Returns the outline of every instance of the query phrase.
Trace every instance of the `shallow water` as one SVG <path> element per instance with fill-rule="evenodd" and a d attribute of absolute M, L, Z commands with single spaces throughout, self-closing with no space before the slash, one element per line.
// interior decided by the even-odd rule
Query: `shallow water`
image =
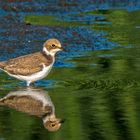
<path fill-rule="evenodd" d="M 59 131 L 55 132 L 49 132 L 43 127 L 42 122 L 39 118 L 5 107 L 0 107 L 0 139 L 5 140 L 31 140 L 35 139 L 42 140 L 46 139 L 53 140 L 95 140 L 140 140 L 140 108 L 140 102 L 139 104 L 140 97 L 139 93 L 140 89 L 140 77 L 139 73 L 140 69 L 140 55 L 139 51 L 140 41 L 139 37 L 140 31 L 140 23 L 139 19 L 140 13 L 139 1 L 124 2 L 120 1 L 116 3 L 112 1 L 106 2 L 106 3 L 102 1 L 94 3 L 89 1 L 80 3 L 72 1 L 68 3 L 66 1 L 42 2 L 29 1 L 23 2 L 10 2 L 10 0 L 8 5 L 6 2 L 1 2 L 0 15 L 0 21 L 5 21 L 0 23 L 0 60 L 4 60 L 37 51 L 42 49 L 41 44 L 47 39 L 51 37 L 56 37 L 60 39 L 67 52 L 58 53 L 55 65 L 48 77 L 35 83 L 35 88 L 41 88 L 44 92 L 48 93 L 55 107 L 57 116 L 66 120 Z M 14 79 L 1 72 L 0 73 L 0 98 L 12 91 L 19 90 L 24 87 L 26 88 L 24 83 Z"/>

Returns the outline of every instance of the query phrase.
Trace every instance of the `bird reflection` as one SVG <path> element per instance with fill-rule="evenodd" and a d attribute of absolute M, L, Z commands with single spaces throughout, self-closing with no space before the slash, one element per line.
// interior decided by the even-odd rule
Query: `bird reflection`
<path fill-rule="evenodd" d="M 47 93 L 43 90 L 39 89 L 35 89 L 27 88 L 27 89 L 10 92 L 9 94 L 4 97 L 0 99 L 0 105 L 7 106 L 11 108 L 13 108 L 19 111 L 27 113 L 31 115 L 33 115 L 42 118 L 44 126 L 44 127 L 50 131 L 56 131 L 60 128 L 63 121 L 55 116 L 55 108 L 51 100 L 51 99 Z"/>

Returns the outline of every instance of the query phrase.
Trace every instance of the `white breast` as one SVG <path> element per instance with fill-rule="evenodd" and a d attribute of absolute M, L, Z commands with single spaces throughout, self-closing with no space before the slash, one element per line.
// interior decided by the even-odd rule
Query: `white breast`
<path fill-rule="evenodd" d="M 31 83 L 38 80 L 42 79 L 47 76 L 51 69 L 53 65 L 52 63 L 51 65 L 47 66 L 43 65 L 43 69 L 39 72 L 35 73 L 31 75 L 26 76 L 20 75 L 15 75 L 8 73 L 9 75 L 23 81 L 25 81 L 30 84 Z"/>

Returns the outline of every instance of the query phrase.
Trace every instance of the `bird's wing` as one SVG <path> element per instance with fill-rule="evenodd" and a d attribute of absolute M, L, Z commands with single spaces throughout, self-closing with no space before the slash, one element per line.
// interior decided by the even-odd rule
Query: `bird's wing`
<path fill-rule="evenodd" d="M 36 116 L 41 117 L 47 114 L 50 114 L 52 110 L 50 106 L 46 106 L 44 107 L 42 102 L 38 101 L 40 100 L 35 100 L 35 99 L 27 95 L 20 96 L 12 95 L 10 96 L 9 96 L 2 101 L 4 105 L 17 110 L 23 112 L 27 113 L 31 115 L 35 115 Z"/>
<path fill-rule="evenodd" d="M 43 67 L 43 64 L 47 65 L 46 66 L 50 64 L 53 61 L 49 59 L 46 58 L 48 57 L 45 57 L 42 53 L 38 52 L 38 53 L 31 54 L 23 56 L 17 58 L 11 59 L 5 62 L 4 63 L 3 70 L 11 74 L 21 75 L 25 76 L 30 75 L 37 72 L 41 71 Z"/>

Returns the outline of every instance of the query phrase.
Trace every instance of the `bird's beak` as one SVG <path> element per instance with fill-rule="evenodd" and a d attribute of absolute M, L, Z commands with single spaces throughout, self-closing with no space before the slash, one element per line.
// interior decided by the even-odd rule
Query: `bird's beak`
<path fill-rule="evenodd" d="M 65 51 L 67 50 L 63 47 L 59 48 L 62 50 L 60 51 Z"/>

